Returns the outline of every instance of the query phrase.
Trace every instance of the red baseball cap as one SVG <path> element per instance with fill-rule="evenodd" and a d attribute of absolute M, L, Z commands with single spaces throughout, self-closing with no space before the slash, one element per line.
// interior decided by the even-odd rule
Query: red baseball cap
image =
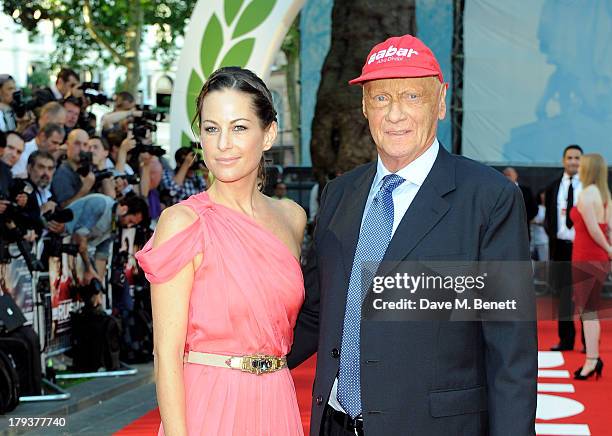
<path fill-rule="evenodd" d="M 362 74 L 348 83 L 352 84 L 361 84 L 367 81 L 381 79 L 437 76 L 441 83 L 444 83 L 442 71 L 433 53 L 422 41 L 409 34 L 399 37 L 392 37 L 374 47 L 368 56 L 362 70 Z"/>

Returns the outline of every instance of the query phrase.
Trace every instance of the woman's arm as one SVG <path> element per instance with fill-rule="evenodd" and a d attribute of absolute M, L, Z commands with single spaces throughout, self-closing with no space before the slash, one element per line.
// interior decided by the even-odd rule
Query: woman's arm
<path fill-rule="evenodd" d="M 586 188 L 581 194 L 577 207 L 582 216 L 588 231 L 593 240 L 609 254 L 612 250 L 612 246 L 610 245 L 606 236 L 599 225 L 596 214 L 596 209 L 599 193 L 597 189 Z"/>
<path fill-rule="evenodd" d="M 187 330 L 189 301 L 194 278 L 194 273 L 201 259 L 201 253 L 176 274 L 173 278 L 166 282 L 151 285 L 151 290 L 154 336 L 154 363 L 157 395 L 165 436 L 187 436 L 185 410 L 185 395 L 183 373 L 183 357 Z M 153 247 L 159 246 L 177 233 L 185 229 L 196 220 L 195 213 L 184 206 L 175 206 L 165 210 L 162 214 L 156 229 Z"/>

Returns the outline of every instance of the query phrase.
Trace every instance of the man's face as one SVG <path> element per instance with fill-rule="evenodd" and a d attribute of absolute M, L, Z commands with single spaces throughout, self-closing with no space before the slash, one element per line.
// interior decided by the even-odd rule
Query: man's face
<path fill-rule="evenodd" d="M 98 138 L 92 138 L 88 141 L 92 154 L 92 158 L 93 164 L 97 166 L 106 161 L 109 153 L 104 147 L 100 139 Z"/>
<path fill-rule="evenodd" d="M 362 105 L 364 115 L 368 120 L 370 131 L 380 156 L 387 169 L 394 172 L 404 167 L 422 154 L 433 142 L 436 134 L 437 122 L 445 117 L 446 109 L 445 101 L 446 91 L 446 86 L 440 83 L 436 77 L 385 79 L 371 81 L 364 84 Z"/>
<path fill-rule="evenodd" d="M 71 75 L 65 83 L 60 77 L 55 84 L 57 88 L 64 97 L 73 92 L 74 89 L 80 85 L 79 79 Z"/>
<path fill-rule="evenodd" d="M 518 174 L 514 168 L 509 167 L 505 169 L 504 169 L 503 173 L 511 182 L 516 183 L 517 183 L 518 179 Z"/>
<path fill-rule="evenodd" d="M 118 97 L 115 104 L 115 111 L 128 111 L 134 109 L 135 105 L 135 102 L 131 102 L 123 99 L 124 98 Z"/>
<path fill-rule="evenodd" d="M 55 164 L 53 160 L 45 158 L 40 157 L 35 160 L 34 165 L 28 165 L 28 174 L 32 182 L 38 187 L 42 189 L 46 188 L 50 183 L 52 179 L 55 169 Z"/>
<path fill-rule="evenodd" d="M 78 121 L 80 113 L 80 107 L 72 103 L 64 103 L 64 107 L 66 111 L 65 125 L 69 128 L 74 128 Z"/>
<path fill-rule="evenodd" d="M 76 164 L 80 163 L 80 151 L 90 151 L 90 147 L 87 143 L 88 139 L 89 139 L 87 133 L 80 129 L 76 129 L 78 130 L 74 130 L 69 134 L 67 142 L 67 150 L 66 154 L 68 159 L 72 162 Z"/>
<path fill-rule="evenodd" d="M 59 132 L 55 131 L 48 137 L 41 133 L 39 134 L 42 139 L 39 143 L 37 140 L 38 148 L 41 150 L 47 151 L 51 153 L 56 153 L 61 145 L 62 145 L 63 137 Z"/>
<path fill-rule="evenodd" d="M 4 82 L 0 88 L 0 102 L 4 103 L 8 105 L 13 102 L 13 94 L 16 90 L 16 85 L 14 80 L 9 79 Z"/>
<path fill-rule="evenodd" d="M 39 126 L 42 127 L 49 123 L 54 123 L 64 127 L 66 123 L 67 114 L 65 109 L 62 109 L 56 114 L 47 113 L 41 116 L 39 122 Z"/>
<path fill-rule="evenodd" d="M 566 152 L 563 158 L 563 164 L 565 172 L 569 175 L 572 176 L 576 175 L 578 171 L 580 162 L 580 158 L 582 154 L 579 150 L 575 149 L 570 149 L 566 151 Z"/>
<path fill-rule="evenodd" d="M 120 216 L 119 218 L 120 226 L 125 228 L 129 228 L 137 225 L 141 223 L 143 218 L 141 213 L 137 213 L 135 214 L 125 214 Z"/>
<path fill-rule="evenodd" d="M 14 134 L 9 134 L 6 139 L 7 143 L 2 156 L 2 160 L 8 165 L 12 167 L 17 163 L 21 156 L 24 150 L 24 141 L 20 138 Z"/>

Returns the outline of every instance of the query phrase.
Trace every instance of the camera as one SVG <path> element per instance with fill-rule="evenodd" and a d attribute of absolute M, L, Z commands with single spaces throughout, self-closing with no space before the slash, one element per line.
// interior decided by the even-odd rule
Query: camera
<path fill-rule="evenodd" d="M 73 217 L 74 217 L 72 209 L 57 209 L 54 211 L 49 211 L 42 215 L 41 219 L 45 227 L 49 222 L 54 221 L 58 223 L 66 223 L 72 221 Z"/>
<path fill-rule="evenodd" d="M 94 171 L 93 160 L 93 156 L 92 152 L 80 151 L 79 156 L 79 166 L 76 171 L 80 176 L 85 177 L 90 173 Z"/>
<path fill-rule="evenodd" d="M 140 178 L 138 175 L 134 174 L 123 174 L 115 176 L 115 178 L 124 178 L 127 182 L 128 184 L 133 185 L 138 185 L 140 182 Z"/>
<path fill-rule="evenodd" d="M 163 114 L 150 111 L 144 111 L 142 117 L 135 117 L 130 126 L 132 133 L 136 143 L 136 147 L 133 150 L 134 155 L 136 155 L 147 152 L 148 153 L 160 157 L 164 155 L 165 151 L 162 147 L 153 145 L 145 144 L 143 142 L 147 136 L 148 132 L 157 132 L 157 126 L 152 122 L 151 118 L 158 119 L 158 115 L 162 116 L 163 120 Z M 147 114 L 149 118 L 145 117 Z"/>
<path fill-rule="evenodd" d="M 24 101 L 22 90 L 18 90 L 13 93 L 13 100 L 11 104 L 11 107 L 15 113 L 16 117 L 20 118 L 24 117 L 27 112 L 35 109 L 38 105 L 35 100 Z"/>
<path fill-rule="evenodd" d="M 83 92 L 85 97 L 93 104 L 107 105 L 109 98 L 104 94 L 100 90 L 100 83 L 96 82 L 82 82 L 79 87 Z"/>
<path fill-rule="evenodd" d="M 73 299 L 78 295 L 84 303 L 86 307 L 90 308 L 94 308 L 93 298 L 99 294 L 104 292 L 104 288 L 100 280 L 93 278 L 88 285 L 71 287 L 70 292 Z"/>
<path fill-rule="evenodd" d="M 195 154 L 195 159 L 190 168 L 190 170 L 195 171 L 199 171 L 203 170 L 207 168 L 205 163 L 200 153 L 201 149 L 199 143 L 191 141 L 189 149 Z"/>

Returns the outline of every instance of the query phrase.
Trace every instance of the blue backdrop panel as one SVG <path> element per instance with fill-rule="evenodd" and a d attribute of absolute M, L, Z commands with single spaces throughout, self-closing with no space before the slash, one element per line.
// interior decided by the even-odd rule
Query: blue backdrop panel
<path fill-rule="evenodd" d="M 612 0 L 515 0 L 511 2 L 501 2 L 497 0 L 466 0 L 464 19 L 464 94 L 463 153 L 469 157 L 483 161 L 536 165 L 559 164 L 561 151 L 567 144 L 578 143 L 588 152 L 599 152 L 612 162 Z"/>

